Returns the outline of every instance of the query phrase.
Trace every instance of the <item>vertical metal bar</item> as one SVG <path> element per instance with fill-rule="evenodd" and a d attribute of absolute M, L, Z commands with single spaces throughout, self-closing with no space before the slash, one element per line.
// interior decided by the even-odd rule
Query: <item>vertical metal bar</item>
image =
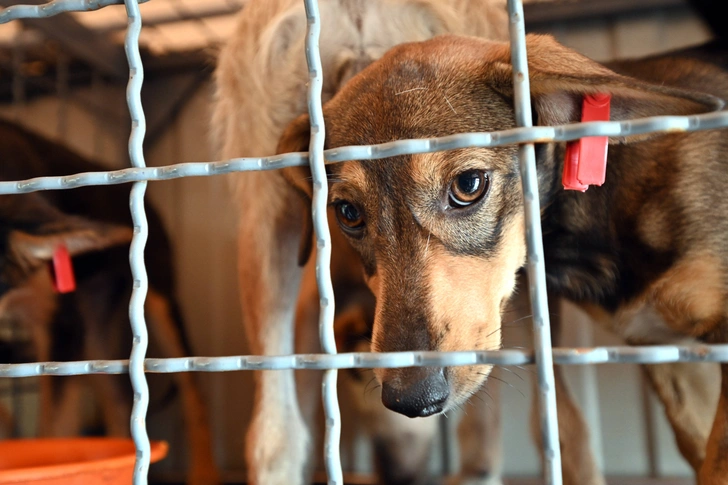
<path fill-rule="evenodd" d="M 309 73 L 308 107 L 310 118 L 311 132 L 309 150 L 309 158 L 313 181 L 313 191 L 312 210 L 317 252 L 316 261 L 316 274 L 320 300 L 320 317 L 319 324 L 321 345 L 324 352 L 331 354 L 337 353 L 333 329 L 334 309 L 334 296 L 330 273 L 331 241 L 327 218 L 328 185 L 323 153 L 325 132 L 321 98 L 323 77 L 319 46 L 321 24 L 317 0 L 304 0 L 307 18 L 306 57 Z M 326 426 L 324 449 L 324 457 L 329 485 L 344 484 L 340 457 L 341 420 L 336 387 L 337 383 L 337 369 L 325 370 L 322 389 Z"/>
<path fill-rule="evenodd" d="M 560 454 L 551 338 L 545 277 L 544 257 L 540 218 L 540 205 L 538 191 L 534 144 L 519 145 L 519 155 L 524 197 L 528 259 L 527 267 L 533 317 L 534 347 L 538 384 L 538 395 L 540 406 L 540 419 L 544 458 L 544 476 L 546 484 L 558 485 L 562 483 Z M 514 105 L 517 125 L 524 127 L 532 126 L 529 82 L 523 13 L 523 7 L 520 0 L 508 0 L 509 24 L 514 85 Z"/>
<path fill-rule="evenodd" d="M 148 345 L 148 335 L 144 313 L 144 305 L 148 288 L 148 281 L 144 258 L 144 250 L 148 235 L 148 224 L 144 208 L 144 197 L 147 185 L 147 181 L 135 183 L 131 189 L 130 207 L 134 228 L 134 234 L 130 250 L 130 263 L 133 280 L 133 287 L 129 309 L 129 313 L 133 337 L 133 341 L 129 365 L 129 371 L 134 393 L 131 421 L 131 432 L 136 448 L 136 456 L 133 477 L 133 485 L 146 485 L 150 458 L 150 444 L 146 428 L 146 416 L 149 400 L 149 390 L 144 371 L 144 361 Z M 125 49 L 130 71 L 127 89 L 127 102 L 132 122 L 129 144 L 129 156 L 133 167 L 144 167 L 143 142 L 146 129 L 146 123 L 141 101 L 141 90 L 143 82 L 143 70 L 139 50 L 139 37 L 141 29 L 141 17 L 137 0 L 125 0 L 126 9 L 129 20 L 125 43 Z"/>

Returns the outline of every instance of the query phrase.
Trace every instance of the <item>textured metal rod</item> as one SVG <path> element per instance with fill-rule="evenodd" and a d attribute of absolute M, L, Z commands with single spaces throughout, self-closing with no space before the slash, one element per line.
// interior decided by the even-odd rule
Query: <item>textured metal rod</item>
<path fill-rule="evenodd" d="M 148 223 L 144 208 L 144 198 L 147 182 L 135 182 L 132 188 L 130 198 L 130 206 L 134 229 L 134 233 L 130 250 L 130 263 L 133 281 L 133 286 L 129 309 L 129 313 L 133 338 L 132 348 L 129 363 L 129 372 L 134 394 L 131 416 L 131 433 L 136 450 L 133 485 L 146 485 L 151 456 L 149 439 L 146 428 L 146 417 L 149 401 L 149 389 L 145 374 L 144 361 L 148 345 L 148 334 L 144 312 L 144 306 L 148 289 L 148 280 L 144 257 L 144 250 L 148 235 Z M 129 66 L 129 81 L 127 87 L 127 102 L 132 122 L 129 144 L 129 156 L 133 167 L 144 167 L 143 142 L 146 129 L 146 123 L 141 101 L 141 91 L 144 77 L 144 73 L 139 50 L 139 38 L 142 25 L 142 21 L 137 0 L 125 0 L 126 10 L 129 21 L 125 41 L 125 50 Z"/>
<path fill-rule="evenodd" d="M 543 474 L 546 485 L 562 485 L 561 463 L 552 350 L 541 226 L 540 206 L 534 144 L 522 144 L 518 149 L 523 190 L 526 228 L 527 256 L 527 268 L 533 320 L 534 353 L 536 366 L 537 390 L 543 459 Z M 529 79 L 523 13 L 523 6 L 521 0 L 508 0 L 511 59 L 513 67 L 514 101 L 516 124 L 521 127 L 531 127 L 532 123 Z"/>
<path fill-rule="evenodd" d="M 6 23 L 13 20 L 28 18 L 46 18 L 66 12 L 83 11 L 93 11 L 111 5 L 120 5 L 125 2 L 122 0 L 53 0 L 51 2 L 39 5 L 28 5 L 20 4 L 11 6 L 4 9 L 0 10 L 0 24 Z M 144 3 L 149 0 L 139 0 L 139 3 Z"/>
<path fill-rule="evenodd" d="M 433 352 L 429 351 L 377 353 L 302 354 L 278 356 L 255 356 L 251 355 L 216 357 L 195 357 L 152 359 L 145 359 L 145 371 L 155 373 L 198 372 L 221 372 L 293 369 L 300 370 L 348 369 L 353 368 L 391 368 L 425 366 L 448 367 L 476 365 L 520 366 L 534 363 L 533 352 L 520 349 L 506 349 L 495 351 Z M 583 348 L 553 348 L 553 359 L 555 364 L 562 365 L 631 364 L 659 364 L 681 362 L 728 362 L 728 344 L 721 345 L 661 346 L 632 347 L 626 346 Z M 0 378 L 15 378 L 45 375 L 60 376 L 91 374 L 123 374 L 128 372 L 128 360 L 98 360 L 92 361 L 30 363 L 20 364 L 0 364 Z"/>
<path fill-rule="evenodd" d="M 309 72 L 308 107 L 310 122 L 310 132 L 309 157 L 313 183 L 312 211 L 314 231 L 316 240 L 316 276 L 320 300 L 319 333 L 322 348 L 325 353 L 337 354 L 333 327 L 335 306 L 330 270 L 332 244 L 327 218 L 328 184 L 324 156 L 325 129 L 321 97 L 323 84 L 323 76 L 319 45 L 321 24 L 317 0 L 303 0 L 307 18 L 307 33 L 305 45 L 306 59 Z M 340 457 L 341 420 L 337 392 L 337 369 L 325 370 L 322 386 L 322 394 L 325 418 L 324 461 L 329 485 L 343 485 L 343 475 Z"/>
<path fill-rule="evenodd" d="M 428 139 L 403 140 L 375 145 L 342 147 L 323 151 L 327 163 L 335 163 L 350 160 L 361 160 L 378 159 L 407 154 L 427 153 L 471 147 L 490 148 L 513 144 L 557 142 L 573 140 L 587 136 L 607 136 L 620 137 L 647 133 L 709 130 L 728 127 L 728 110 L 699 115 L 654 117 L 622 122 L 598 122 L 578 123 L 553 127 L 518 128 L 489 133 L 467 133 Z M 259 158 L 241 158 L 212 162 L 183 163 L 159 167 L 129 168 L 121 170 L 84 173 L 60 177 L 41 177 L 19 181 L 0 181 L 0 194 L 26 193 L 43 190 L 61 190 L 93 185 L 110 185 L 133 182 L 166 180 L 196 176 L 209 176 L 244 171 L 257 171 L 309 165 L 308 153 L 300 152 Z"/>

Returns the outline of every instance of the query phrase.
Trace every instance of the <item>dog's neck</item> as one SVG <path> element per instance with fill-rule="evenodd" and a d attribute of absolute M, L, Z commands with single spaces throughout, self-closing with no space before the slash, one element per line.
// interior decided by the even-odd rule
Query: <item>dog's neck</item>
<path fill-rule="evenodd" d="M 664 149 L 667 138 L 661 138 L 632 145 L 610 145 L 606 183 L 600 187 L 590 187 L 585 193 L 563 190 L 561 183 L 565 145 L 540 146 L 537 150 L 542 209 L 542 218 L 547 277 L 550 289 L 563 296 L 577 302 L 595 304 L 613 312 L 622 304 L 637 296 L 649 282 L 665 270 L 674 259 L 674 249 L 659 250 L 640 240 L 638 224 L 639 213 L 650 195 L 643 187 L 659 187 L 669 183 L 671 157 L 661 160 L 665 170 L 649 170 L 650 181 L 641 179 L 647 171 L 639 162 L 645 155 L 658 147 Z"/>

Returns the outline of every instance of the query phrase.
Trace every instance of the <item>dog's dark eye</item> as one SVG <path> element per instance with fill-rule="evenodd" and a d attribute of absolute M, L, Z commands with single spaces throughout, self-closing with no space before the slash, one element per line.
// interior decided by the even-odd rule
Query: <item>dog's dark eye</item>
<path fill-rule="evenodd" d="M 364 226 L 364 221 L 362 213 L 357 206 L 347 201 L 340 201 L 335 204 L 335 211 L 337 220 L 343 229 L 349 232 L 361 230 Z"/>
<path fill-rule="evenodd" d="M 461 208 L 469 206 L 481 199 L 487 191 L 490 184 L 490 180 L 488 174 L 479 170 L 468 170 L 456 176 L 450 185 L 449 196 L 449 203 L 452 208 Z"/>

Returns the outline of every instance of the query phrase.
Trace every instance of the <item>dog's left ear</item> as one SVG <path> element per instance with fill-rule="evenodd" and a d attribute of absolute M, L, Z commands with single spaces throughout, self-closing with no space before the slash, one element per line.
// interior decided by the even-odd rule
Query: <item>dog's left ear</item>
<path fill-rule="evenodd" d="M 300 266 L 305 266 L 311 254 L 313 246 L 313 224 L 311 210 L 311 205 L 313 188 L 310 168 L 305 166 L 289 167 L 282 170 L 282 175 L 302 200 L 304 228 L 299 248 L 298 262 Z M 310 140 L 310 122 L 308 114 L 300 116 L 288 125 L 280 139 L 276 150 L 277 154 L 308 151 Z"/>
<path fill-rule="evenodd" d="M 0 214 L 7 225 L 7 242 L 6 249 L 17 263 L 25 269 L 32 269 L 52 259 L 58 245 L 64 245 L 72 257 L 90 252 L 103 250 L 130 243 L 133 235 L 132 227 L 92 220 L 63 213 L 48 203 L 41 197 L 36 194 L 24 194 L 4 197 L 0 201 Z"/>
<path fill-rule="evenodd" d="M 57 246 L 62 245 L 66 246 L 70 255 L 75 256 L 90 252 L 103 250 L 113 247 L 130 243 L 133 233 L 130 227 L 114 224 L 96 222 L 74 217 L 60 224 L 51 224 L 41 227 L 36 231 L 14 230 L 9 233 L 10 247 L 30 258 L 41 261 L 46 261 L 51 259 Z"/>
<path fill-rule="evenodd" d="M 607 93 L 612 94 L 610 120 L 619 121 L 661 115 L 689 115 L 719 110 L 724 107 L 724 101 L 709 94 L 650 83 L 618 74 L 598 63 L 558 43 L 551 36 L 531 35 L 526 36 L 531 94 L 539 125 L 561 125 L 580 121 L 582 100 L 586 94 Z M 494 53 L 497 58 L 490 81 L 495 89 L 512 97 L 512 69 L 510 65 L 510 49 L 503 48 Z"/>

